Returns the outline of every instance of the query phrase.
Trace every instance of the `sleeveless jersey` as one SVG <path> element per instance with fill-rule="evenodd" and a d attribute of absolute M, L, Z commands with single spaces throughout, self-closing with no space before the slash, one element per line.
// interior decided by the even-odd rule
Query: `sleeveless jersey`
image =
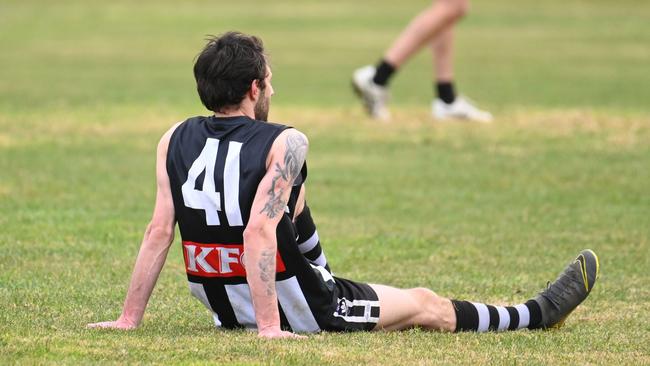
<path fill-rule="evenodd" d="M 177 127 L 170 139 L 166 163 L 176 216 L 180 231 L 186 270 L 191 292 L 211 311 L 216 325 L 228 328 L 256 328 L 255 316 L 246 276 L 243 242 L 243 233 L 249 219 L 253 202 L 259 183 L 266 173 L 266 158 L 275 139 L 287 126 L 253 120 L 247 117 L 211 117 L 192 117 Z M 306 163 L 295 183 L 285 212 L 277 227 L 278 254 L 276 260 L 276 285 L 282 328 L 299 332 L 315 332 L 321 330 L 333 313 L 336 302 L 333 292 L 333 278 L 324 268 L 311 265 L 301 253 L 296 242 L 296 232 L 291 217 L 300 187 L 306 178 Z"/>

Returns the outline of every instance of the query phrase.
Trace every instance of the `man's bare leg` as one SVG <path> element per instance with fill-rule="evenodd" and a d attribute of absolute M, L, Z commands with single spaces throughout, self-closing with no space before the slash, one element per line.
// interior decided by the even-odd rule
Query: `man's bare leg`
<path fill-rule="evenodd" d="M 387 107 L 389 97 L 387 88 L 390 79 L 399 68 L 411 57 L 424 46 L 432 42 L 443 32 L 454 25 L 466 13 L 468 6 L 468 0 L 435 0 L 432 5 L 418 14 L 408 25 L 386 51 L 376 67 L 368 65 L 358 69 L 353 73 L 352 81 L 355 92 L 362 98 L 364 106 L 371 117 L 381 120 L 387 120 L 391 117 Z"/>
<path fill-rule="evenodd" d="M 397 330 L 420 327 L 430 330 L 449 331 L 470 331 L 479 332 L 545 328 L 562 326 L 567 316 L 588 296 L 596 281 L 599 271 L 598 258 L 594 252 L 588 249 L 582 251 L 574 261 L 570 263 L 554 282 L 548 284 L 546 289 L 534 298 L 513 306 L 502 306 L 466 301 L 446 299 L 425 288 L 418 288 L 403 290 L 388 286 L 371 284 L 378 297 L 380 308 L 379 320 L 375 330 Z"/>
<path fill-rule="evenodd" d="M 432 42 L 444 30 L 464 16 L 467 10 L 469 5 L 467 0 L 439 0 L 434 2 L 431 6 L 423 11 L 414 18 L 386 52 L 383 58 L 394 67 L 398 68 L 415 53 L 426 44 Z"/>
<path fill-rule="evenodd" d="M 453 62 L 454 50 L 454 27 L 450 26 L 439 34 L 431 44 L 433 54 L 435 79 L 435 91 L 437 96 L 432 105 L 432 113 L 435 118 L 441 120 L 451 119 L 470 120 L 480 122 L 490 122 L 493 116 L 488 112 L 480 109 L 470 100 L 462 96 L 457 96 L 454 83 L 454 66 Z"/>
<path fill-rule="evenodd" d="M 375 330 L 400 330 L 419 326 L 429 330 L 450 331 L 456 330 L 456 315 L 451 300 L 439 296 L 429 289 L 424 288 L 400 289 L 384 285 L 370 284 L 377 294 L 380 302 L 380 318 Z"/>
<path fill-rule="evenodd" d="M 454 79 L 454 67 L 453 63 L 454 47 L 454 27 L 450 26 L 441 32 L 434 40 L 431 45 L 434 63 L 434 73 L 436 81 L 441 82 L 452 82 Z"/>

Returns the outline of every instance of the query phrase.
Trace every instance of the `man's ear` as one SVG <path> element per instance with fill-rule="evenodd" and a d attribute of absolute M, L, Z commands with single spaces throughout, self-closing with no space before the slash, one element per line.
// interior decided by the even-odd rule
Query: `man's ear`
<path fill-rule="evenodd" d="M 259 80 L 256 79 L 251 82 L 251 86 L 249 90 L 248 94 L 252 101 L 253 100 L 257 100 L 258 96 L 259 98 L 260 91 L 259 84 Z"/>

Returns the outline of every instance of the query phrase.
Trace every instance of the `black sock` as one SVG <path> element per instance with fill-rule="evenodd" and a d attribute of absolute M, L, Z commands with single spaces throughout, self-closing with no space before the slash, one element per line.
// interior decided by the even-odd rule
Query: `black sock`
<path fill-rule="evenodd" d="M 382 59 L 378 65 L 377 64 L 376 73 L 373 78 L 373 82 L 378 85 L 383 86 L 387 85 L 390 78 L 396 70 L 396 68 L 384 60 Z"/>
<path fill-rule="evenodd" d="M 525 303 L 514 306 L 501 307 L 465 301 L 451 300 L 456 314 L 456 332 L 465 331 L 473 331 L 480 332 L 500 330 L 515 330 L 523 328 L 534 329 L 538 328 L 541 322 L 541 310 L 538 304 L 534 300 L 530 300 Z"/>
<path fill-rule="evenodd" d="M 311 216 L 309 207 L 305 204 L 303 211 L 296 217 L 295 222 L 298 236 L 297 241 L 299 250 L 307 260 L 313 264 L 321 266 L 331 272 L 324 253 L 321 246 L 315 224 Z"/>
<path fill-rule="evenodd" d="M 436 92 L 438 96 L 441 100 L 447 104 L 453 103 L 456 97 L 455 91 L 454 89 L 454 85 L 452 81 L 446 82 L 439 81 L 435 83 Z"/>

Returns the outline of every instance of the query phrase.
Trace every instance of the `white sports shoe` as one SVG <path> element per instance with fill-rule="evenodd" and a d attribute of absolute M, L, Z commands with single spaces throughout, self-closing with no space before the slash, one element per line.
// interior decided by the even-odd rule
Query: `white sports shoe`
<path fill-rule="evenodd" d="M 390 119 L 390 113 L 387 107 L 387 103 L 389 99 L 389 93 L 386 87 L 375 84 L 372 80 L 375 74 L 376 70 L 374 66 L 368 65 L 354 71 L 352 78 L 352 84 L 355 92 L 362 98 L 365 109 L 372 118 L 385 121 Z"/>
<path fill-rule="evenodd" d="M 463 96 L 457 96 L 453 103 L 447 104 L 437 97 L 432 104 L 432 111 L 433 117 L 440 120 L 461 119 L 485 123 L 492 122 L 493 118 L 491 113 L 479 109 L 467 98 Z"/>

